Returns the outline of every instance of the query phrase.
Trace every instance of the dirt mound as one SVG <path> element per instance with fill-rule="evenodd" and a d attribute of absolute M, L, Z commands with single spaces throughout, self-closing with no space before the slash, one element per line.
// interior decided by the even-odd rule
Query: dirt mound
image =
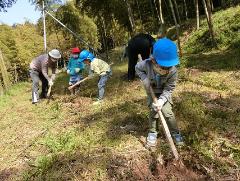
<path fill-rule="evenodd" d="M 8 168 L 10 169 L 5 169 L 0 171 L 0 180 L 3 181 L 12 180 L 12 176 L 16 174 L 17 174 L 18 170 L 19 169 L 13 168 Z"/>
<path fill-rule="evenodd" d="M 147 157 L 137 156 L 136 155 L 130 159 L 123 160 L 120 157 L 113 160 L 112 161 L 110 166 L 109 167 L 108 171 L 110 176 L 111 176 L 111 180 L 151 180 L 155 181 L 176 180 L 182 181 L 191 180 L 204 180 L 204 177 L 194 172 L 190 169 L 186 167 L 175 162 L 171 161 L 168 162 L 163 165 L 160 164 L 155 160 L 151 157 L 145 158 Z"/>

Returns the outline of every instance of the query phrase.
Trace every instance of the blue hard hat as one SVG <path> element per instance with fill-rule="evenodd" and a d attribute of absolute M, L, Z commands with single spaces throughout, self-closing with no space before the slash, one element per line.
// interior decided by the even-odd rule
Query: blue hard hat
<path fill-rule="evenodd" d="M 157 63 L 158 64 L 161 66 L 168 67 L 174 66 L 179 64 L 179 59 L 177 49 L 177 47 L 175 43 L 167 38 L 162 38 L 155 43 L 153 47 L 153 56 Z"/>
<path fill-rule="evenodd" d="M 85 59 L 89 59 L 91 62 L 95 57 L 92 53 L 87 50 L 83 50 L 83 52 L 82 50 L 79 56 L 80 62 L 84 61 Z"/>

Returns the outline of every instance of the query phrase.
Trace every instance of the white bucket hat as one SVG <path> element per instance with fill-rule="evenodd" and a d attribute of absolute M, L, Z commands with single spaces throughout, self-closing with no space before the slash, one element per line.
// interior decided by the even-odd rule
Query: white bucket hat
<path fill-rule="evenodd" d="M 60 50 L 54 49 L 49 52 L 49 56 L 50 56 L 55 59 L 60 59 L 61 57 L 61 55 L 59 51 Z"/>

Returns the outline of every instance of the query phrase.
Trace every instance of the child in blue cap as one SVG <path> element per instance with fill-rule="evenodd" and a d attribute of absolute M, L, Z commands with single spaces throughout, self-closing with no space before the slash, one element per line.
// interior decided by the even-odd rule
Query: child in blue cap
<path fill-rule="evenodd" d="M 148 97 L 148 105 L 150 108 L 149 123 L 150 121 L 150 129 L 147 138 L 147 146 L 156 146 L 157 140 L 158 129 L 159 121 L 157 111 L 161 110 L 166 120 L 172 136 L 174 140 L 177 145 L 182 145 L 183 141 L 172 109 L 173 102 L 172 101 L 172 93 L 176 87 L 177 77 L 177 69 L 175 66 L 179 64 L 179 59 L 176 44 L 169 39 L 165 37 L 161 37 L 153 46 L 153 53 L 151 58 L 147 60 L 139 62 L 135 67 L 136 71 L 142 82 L 146 90 Z M 152 85 L 153 91 L 158 99 L 156 105 L 153 101 L 150 94 L 150 87 Z"/>
<path fill-rule="evenodd" d="M 95 105 L 100 104 L 102 101 L 104 97 L 105 91 L 105 87 L 106 83 L 111 75 L 112 75 L 111 69 L 108 63 L 100 59 L 95 57 L 92 53 L 87 50 L 83 50 L 80 54 L 80 60 L 84 62 L 84 64 L 88 65 L 89 67 L 89 72 L 90 76 L 93 76 L 95 74 L 99 76 L 98 87 L 98 96 L 97 101 L 93 103 Z"/>
<path fill-rule="evenodd" d="M 69 60 L 67 68 L 67 72 L 70 76 L 69 84 L 70 86 L 75 84 L 82 79 L 82 75 L 81 74 L 84 69 L 84 64 L 80 61 L 79 57 L 80 49 L 77 47 L 76 47 L 72 49 L 71 54 L 71 58 Z M 71 94 L 74 94 L 75 92 L 75 87 L 72 91 L 71 89 Z"/>

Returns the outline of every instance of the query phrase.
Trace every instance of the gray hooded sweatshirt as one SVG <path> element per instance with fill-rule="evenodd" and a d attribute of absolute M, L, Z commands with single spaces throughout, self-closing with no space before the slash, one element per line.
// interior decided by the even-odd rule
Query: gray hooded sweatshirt
<path fill-rule="evenodd" d="M 164 75 L 156 74 L 153 70 L 153 65 L 151 61 L 149 60 L 144 61 L 138 62 L 136 66 L 135 67 L 136 72 L 142 81 L 147 78 L 148 78 L 151 83 L 153 90 L 155 94 L 160 94 L 159 98 L 164 100 L 164 102 L 169 101 L 171 104 L 172 102 L 172 93 L 174 90 L 176 86 L 177 78 L 177 69 L 175 66 L 171 67 L 168 74 Z"/>

